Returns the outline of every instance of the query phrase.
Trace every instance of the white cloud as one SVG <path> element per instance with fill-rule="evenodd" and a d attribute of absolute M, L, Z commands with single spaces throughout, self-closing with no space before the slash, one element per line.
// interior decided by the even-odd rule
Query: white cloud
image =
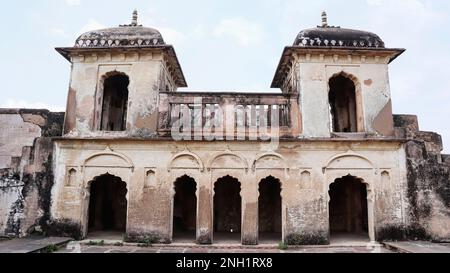
<path fill-rule="evenodd" d="M 166 43 L 176 45 L 178 46 L 183 43 L 186 39 L 186 35 L 172 28 L 166 27 L 159 27 L 158 29 L 161 33 L 162 36 Z"/>
<path fill-rule="evenodd" d="M 81 4 L 81 0 L 65 0 L 66 4 L 69 6 L 79 6 Z"/>
<path fill-rule="evenodd" d="M 65 111 L 65 107 L 54 105 L 50 105 L 45 103 L 39 102 L 28 102 L 24 100 L 22 100 L 10 99 L 12 98 L 8 99 L 4 103 L 0 105 L 0 108 L 13 108 L 13 109 L 17 108 L 24 109 L 22 108 L 31 109 L 46 109 L 52 111 L 59 112 L 63 112 Z"/>
<path fill-rule="evenodd" d="M 251 22 L 244 18 L 238 17 L 236 18 L 226 19 L 222 20 L 214 30 L 214 35 L 219 38 L 229 37 L 233 39 L 241 46 L 245 47 L 253 45 L 256 45 L 262 41 L 264 37 L 264 31 L 262 27 L 258 24 Z"/>
<path fill-rule="evenodd" d="M 95 30 L 106 28 L 106 26 L 98 22 L 97 20 L 93 19 L 89 19 L 88 23 L 85 25 L 78 31 L 77 35 L 81 35 L 82 34 L 90 31 Z"/>

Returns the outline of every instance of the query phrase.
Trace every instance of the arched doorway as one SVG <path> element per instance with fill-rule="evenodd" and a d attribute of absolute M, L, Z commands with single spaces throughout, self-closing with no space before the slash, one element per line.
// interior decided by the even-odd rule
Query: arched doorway
<path fill-rule="evenodd" d="M 214 234 L 215 242 L 241 242 L 241 231 L 242 213 L 241 209 L 242 205 L 242 199 L 240 194 L 241 190 L 240 182 L 237 179 L 227 176 L 220 179 L 215 183 L 214 206 Z"/>
<path fill-rule="evenodd" d="M 197 188 L 196 181 L 192 178 L 188 176 L 184 176 L 177 179 L 175 183 L 175 190 L 173 214 L 173 240 L 179 242 L 194 242 L 196 238 L 197 207 L 197 199 L 196 192 Z"/>
<path fill-rule="evenodd" d="M 267 243 L 280 242 L 282 239 L 282 208 L 281 185 L 279 180 L 271 176 L 269 176 L 261 181 L 259 185 L 258 215 L 259 221 L 258 225 L 259 227 L 259 243 Z"/>
<path fill-rule="evenodd" d="M 349 175 L 335 180 L 334 184 L 331 184 L 329 193 L 330 197 L 329 210 L 330 230 L 331 240 L 369 240 L 368 215 L 367 187 L 361 179 Z"/>
<path fill-rule="evenodd" d="M 338 75 L 329 79 L 329 99 L 330 111 L 332 123 L 332 131 L 337 133 L 341 133 L 358 132 L 357 117 L 356 91 L 354 82 L 350 79 L 342 75 Z"/>
<path fill-rule="evenodd" d="M 121 234 L 126 231 L 127 213 L 127 185 L 120 178 L 107 174 L 95 179 L 90 186 L 90 193 L 88 231 L 90 235 L 94 234 Z"/>
<path fill-rule="evenodd" d="M 128 92 L 129 78 L 124 74 L 115 74 L 108 77 L 104 80 L 103 92 L 103 99 L 101 117 L 101 122 L 100 129 L 103 131 L 126 131 L 126 123 L 128 103 L 129 91 Z"/>

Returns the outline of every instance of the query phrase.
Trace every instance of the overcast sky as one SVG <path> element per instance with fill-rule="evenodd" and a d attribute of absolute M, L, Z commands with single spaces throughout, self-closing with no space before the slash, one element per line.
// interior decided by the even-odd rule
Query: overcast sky
<path fill-rule="evenodd" d="M 189 86 L 189 90 L 210 91 L 268 91 L 283 48 L 292 44 L 299 30 L 319 25 L 322 9 L 328 12 L 329 24 L 372 31 L 380 35 L 388 47 L 406 48 L 407 52 L 391 64 L 390 71 L 391 89 L 395 113 L 418 114 L 421 130 L 440 132 L 444 137 L 445 150 L 450 153 L 450 0 L 347 0 L 343 1 L 261 0 L 248 1 L 236 0 L 197 0 L 181 1 L 159 0 L 16 0 L 3 2 L 0 12 L 1 54 L 0 76 L 2 81 L 0 96 L 0 107 L 21 107 L 48 108 L 52 110 L 64 110 L 69 82 L 70 64 L 53 49 L 59 46 L 72 46 L 76 38 L 83 32 L 104 27 L 111 27 L 130 22 L 133 9 L 138 8 L 140 23 L 160 30 L 167 43 L 174 45 Z"/>

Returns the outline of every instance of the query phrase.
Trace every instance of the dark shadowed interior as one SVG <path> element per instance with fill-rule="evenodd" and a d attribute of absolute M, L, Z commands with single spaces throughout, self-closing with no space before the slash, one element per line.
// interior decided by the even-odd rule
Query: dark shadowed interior
<path fill-rule="evenodd" d="M 358 131 L 357 124 L 356 97 L 355 88 L 353 81 L 339 74 L 338 76 L 331 78 L 329 82 L 330 91 L 329 92 L 329 100 L 331 112 L 333 131 L 339 133 L 354 132 Z"/>
<path fill-rule="evenodd" d="M 176 180 L 175 185 L 174 210 L 173 211 L 173 233 L 174 240 L 187 240 L 194 241 L 196 237 L 196 230 L 197 208 L 197 201 L 196 192 L 197 188 L 195 180 L 192 177 L 184 176 Z"/>
<path fill-rule="evenodd" d="M 106 131 L 126 131 L 126 122 L 128 103 L 128 97 L 129 93 L 128 91 L 129 79 L 126 75 L 118 74 L 107 78 L 104 83 L 103 96 L 103 100 L 101 122 L 101 130 Z"/>
<path fill-rule="evenodd" d="M 127 193 L 127 189 L 126 184 L 120 178 L 110 175 L 104 175 L 97 178 L 92 182 L 89 207 L 89 232 L 102 231 L 116 231 L 125 232 L 126 228 L 127 210 L 127 201 L 126 197 Z"/>
<path fill-rule="evenodd" d="M 363 234 L 368 236 L 368 219 L 367 196 L 367 192 L 366 185 L 358 178 L 350 176 L 346 176 L 336 180 L 330 187 L 330 192 L 329 190 L 330 198 L 329 210 L 330 216 L 330 226 L 331 236 L 345 234 Z"/>
<path fill-rule="evenodd" d="M 272 241 L 281 241 L 282 226 L 281 211 L 282 207 L 281 192 L 281 186 L 279 180 L 275 178 L 270 176 L 269 178 L 263 179 L 259 185 L 259 202 L 258 206 L 259 224 L 259 242 Z"/>
<path fill-rule="evenodd" d="M 241 241 L 241 194 L 240 196 L 241 188 L 240 182 L 237 179 L 227 176 L 218 180 L 215 184 L 214 207 L 214 224 L 215 240 L 228 240 Z"/>

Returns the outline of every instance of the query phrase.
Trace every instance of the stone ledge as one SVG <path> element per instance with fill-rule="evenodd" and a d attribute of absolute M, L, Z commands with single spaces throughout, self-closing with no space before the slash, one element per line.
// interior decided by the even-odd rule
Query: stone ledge
<path fill-rule="evenodd" d="M 440 244 L 423 241 L 418 241 L 414 242 L 410 241 L 403 242 L 386 242 L 382 244 L 387 248 L 401 253 L 450 253 L 450 244 Z"/>
<path fill-rule="evenodd" d="M 12 240 L 0 241 L 0 253 L 34 253 L 39 252 L 45 249 L 49 246 L 60 246 L 64 245 L 68 243 L 72 240 L 71 238 L 59 237 L 51 237 L 43 238 L 39 237 L 37 238 L 29 237 L 31 238 L 14 239 Z"/>

